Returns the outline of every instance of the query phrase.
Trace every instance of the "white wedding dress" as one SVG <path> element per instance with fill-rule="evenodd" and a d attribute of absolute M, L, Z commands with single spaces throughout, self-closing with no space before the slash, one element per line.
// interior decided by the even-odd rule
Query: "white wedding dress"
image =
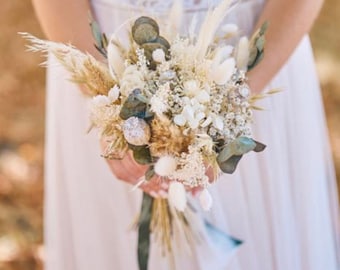
<path fill-rule="evenodd" d="M 309 40 L 305 37 L 287 63 L 269 86 L 280 87 L 282 92 L 260 103 L 266 110 L 255 114 L 254 137 L 269 147 L 261 154 L 250 153 L 243 158 L 235 174 L 224 176 L 210 189 L 215 201 L 213 208 L 206 216 L 209 221 L 222 230 L 244 241 L 232 256 L 227 251 L 212 255 L 207 251 L 198 250 L 191 255 L 183 254 L 176 263 L 178 269 L 198 270 L 202 269 L 225 270 L 339 270 L 338 249 L 338 211 L 335 178 L 329 148 L 322 103 Z M 68 74 L 59 66 L 51 64 L 48 71 L 46 158 L 45 214 L 46 270 L 137 270 L 136 248 L 137 242 L 137 232 L 131 229 L 131 225 L 140 208 L 141 191 L 132 192 L 130 186 L 116 180 L 102 157 L 96 134 L 85 134 L 89 125 L 87 102 L 76 86 L 68 81 Z M 138 11 L 133 1 L 103 0 L 92 0 L 94 12 L 104 32 L 111 33 L 123 22 Z M 262 0 L 244 0 L 228 15 L 228 20 L 236 22 L 245 33 L 250 33 L 264 4 Z M 193 1 L 184 1 L 188 18 L 194 13 L 203 16 L 208 4 L 212 5 L 218 1 Z M 153 246 L 149 270 L 162 270 L 169 269 L 166 261 Z M 149 1 L 149 10 L 164 12 L 172 1 Z"/>

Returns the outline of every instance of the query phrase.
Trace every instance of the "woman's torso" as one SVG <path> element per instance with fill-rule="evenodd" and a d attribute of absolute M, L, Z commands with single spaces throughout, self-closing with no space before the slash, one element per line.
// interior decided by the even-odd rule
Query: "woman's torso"
<path fill-rule="evenodd" d="M 171 7 L 174 2 L 173 0 L 165 0 L 161 1 L 153 0 L 123 0 L 91 0 L 92 5 L 95 16 L 99 22 L 104 32 L 108 34 L 113 33 L 118 27 L 129 19 L 142 14 L 148 13 L 152 15 L 166 16 Z M 242 35 L 243 34 L 249 35 L 253 30 L 253 28 L 266 0 L 231 0 L 231 6 L 233 7 L 226 17 L 226 22 L 234 23 L 238 25 Z M 202 21 L 208 9 L 217 5 L 222 1 L 219 0 L 182 0 L 184 11 L 183 25 L 186 25 L 187 23 L 194 14 L 198 16 L 199 22 Z"/>

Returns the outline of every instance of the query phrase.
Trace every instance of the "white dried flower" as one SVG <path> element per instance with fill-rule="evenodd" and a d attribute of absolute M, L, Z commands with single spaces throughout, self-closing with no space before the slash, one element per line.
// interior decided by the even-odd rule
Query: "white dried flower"
<path fill-rule="evenodd" d="M 167 155 L 168 156 L 163 156 L 159 158 L 154 167 L 155 172 L 160 176 L 164 176 L 165 177 L 170 175 L 175 171 L 177 167 L 177 163 L 175 158 Z"/>
<path fill-rule="evenodd" d="M 227 46 L 219 47 L 215 50 L 215 52 L 214 56 L 212 60 L 212 65 L 215 66 L 216 66 L 220 64 L 228 58 L 230 57 L 234 49 L 233 46 L 229 45 L 225 45 Z"/>
<path fill-rule="evenodd" d="M 96 107 L 100 107 L 109 105 L 110 103 L 110 101 L 108 97 L 104 95 L 97 95 L 92 98 L 92 106 Z"/>
<path fill-rule="evenodd" d="M 239 89 L 239 92 L 242 97 L 246 98 L 248 97 L 250 93 L 250 89 L 247 87 L 243 87 Z"/>
<path fill-rule="evenodd" d="M 211 209 L 213 202 L 213 200 L 211 195 L 207 189 L 203 189 L 199 196 L 199 200 L 202 208 L 203 210 L 208 211 Z"/>
<path fill-rule="evenodd" d="M 226 35 L 236 35 L 238 31 L 238 26 L 235 24 L 226 24 L 222 26 L 222 31 L 225 32 Z"/>
<path fill-rule="evenodd" d="M 112 87 L 108 93 L 108 98 L 111 103 L 115 102 L 118 99 L 120 92 L 119 88 L 116 84 L 113 88 Z"/>
<path fill-rule="evenodd" d="M 242 37 L 239 41 L 237 48 L 236 59 L 237 67 L 241 70 L 246 71 L 248 67 L 249 55 L 249 41 L 247 37 Z"/>
<path fill-rule="evenodd" d="M 198 81 L 194 80 L 190 80 L 183 83 L 184 92 L 187 96 L 191 97 L 195 96 L 200 89 L 200 86 Z"/>
<path fill-rule="evenodd" d="M 201 127 L 205 128 L 206 127 L 211 124 L 213 120 L 211 116 L 208 116 L 205 121 L 201 124 Z"/>
<path fill-rule="evenodd" d="M 165 61 L 165 54 L 163 50 L 164 49 L 159 49 L 161 48 L 154 50 L 152 53 L 152 57 L 155 62 L 161 63 Z"/>
<path fill-rule="evenodd" d="M 221 64 L 217 66 L 212 68 L 211 76 L 214 82 L 218 85 L 224 85 L 229 81 L 231 77 L 234 72 L 235 66 L 235 59 L 233 58 L 229 58 L 226 60 Z"/>
<path fill-rule="evenodd" d="M 206 103 L 210 101 L 210 96 L 208 92 L 204 90 L 200 90 L 202 91 L 199 91 L 195 97 L 200 103 Z"/>
<path fill-rule="evenodd" d="M 168 199 L 169 203 L 179 211 L 183 212 L 185 209 L 187 205 L 187 201 L 186 192 L 184 185 L 181 183 L 176 181 L 172 181 L 169 185 L 169 192 L 168 190 L 169 195 Z"/>
<path fill-rule="evenodd" d="M 185 117 L 181 114 L 177 115 L 175 115 L 174 119 L 174 123 L 179 126 L 183 126 L 185 125 L 187 121 Z"/>
<path fill-rule="evenodd" d="M 136 65 L 129 65 L 125 70 L 122 76 L 122 78 L 120 84 L 120 90 L 121 94 L 125 97 L 127 97 L 131 94 L 133 90 L 138 89 L 143 89 L 145 85 L 145 82 L 144 77 L 142 73 L 138 68 Z"/>
<path fill-rule="evenodd" d="M 151 97 L 150 102 L 150 106 L 151 104 L 150 110 L 156 114 L 156 115 L 160 117 L 166 112 L 168 108 L 166 103 L 164 103 L 164 102 L 159 96 L 155 95 Z"/>
<path fill-rule="evenodd" d="M 142 119 L 135 117 L 131 117 L 124 121 L 124 123 L 122 129 L 123 129 L 124 137 L 128 143 L 139 146 L 147 144 L 149 142 L 151 135 L 151 133 L 149 125 Z"/>
<path fill-rule="evenodd" d="M 188 80 L 188 81 L 183 82 L 184 92 L 187 96 L 192 97 L 196 95 L 200 89 L 199 82 L 196 80 Z"/>

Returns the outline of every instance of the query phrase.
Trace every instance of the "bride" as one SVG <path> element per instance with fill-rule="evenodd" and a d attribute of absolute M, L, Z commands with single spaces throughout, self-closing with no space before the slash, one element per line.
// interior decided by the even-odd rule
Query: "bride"
<path fill-rule="evenodd" d="M 215 226 L 244 241 L 232 257 L 226 251 L 214 255 L 198 251 L 190 255 L 178 256 L 176 263 L 177 269 L 286 270 L 340 270 L 338 244 L 339 236 L 337 200 L 335 178 L 329 148 L 322 103 L 309 40 L 306 36 L 322 5 L 322 0 L 241 0 L 226 19 L 236 23 L 248 35 L 266 20 L 271 23 L 267 36 L 265 59 L 247 76 L 254 94 L 272 86 L 282 88 L 283 92 L 262 102 L 265 111 L 255 115 L 254 135 L 269 146 L 261 155 L 247 155 L 242 161 L 235 174 L 229 176 L 223 175 L 211 191 L 215 201 L 213 209 L 205 215 Z M 108 166 L 102 158 L 98 138 L 93 134 L 87 135 L 88 122 L 87 101 L 76 86 L 68 81 L 68 73 L 51 59 L 47 76 L 47 92 L 45 214 L 46 270 L 137 269 L 136 248 L 136 232 L 128 229 L 140 205 L 141 191 L 131 192 L 131 187 L 144 172 L 145 168 L 137 165 L 129 158 L 119 161 L 111 161 Z M 88 22 L 88 13 L 90 9 L 105 33 L 112 33 L 121 23 L 140 10 L 134 0 L 123 1 L 113 0 L 33 0 L 38 17 L 48 38 L 55 41 L 70 42 L 79 48 L 100 57 L 94 48 Z M 209 6 L 217 5 L 217 0 L 186 0 L 184 4 L 186 21 L 195 13 L 201 19 Z M 141 5 L 152 14 L 166 12 L 172 1 L 142 1 Z M 167 262 L 155 247 L 151 252 L 150 269 L 169 269 Z M 155 195 L 162 193 L 162 188 L 155 183 L 141 187 L 146 191 Z"/>

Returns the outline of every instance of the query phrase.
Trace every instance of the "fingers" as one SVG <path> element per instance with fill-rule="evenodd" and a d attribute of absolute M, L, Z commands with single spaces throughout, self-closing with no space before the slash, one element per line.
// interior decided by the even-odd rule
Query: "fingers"
<path fill-rule="evenodd" d="M 160 177 L 155 177 L 148 181 L 145 181 L 140 187 L 143 191 L 147 193 L 151 196 L 157 198 L 167 198 L 168 196 L 168 190 L 169 186 L 168 181 L 169 180 L 163 179 Z"/>
<path fill-rule="evenodd" d="M 137 164 L 131 156 L 129 152 L 122 160 L 107 160 L 107 164 L 108 163 L 110 168 L 113 173 L 118 179 L 129 183 L 133 185 L 137 184 L 138 180 L 139 179 L 144 175 L 147 169 L 147 166 L 143 166 L 139 164 Z"/>

